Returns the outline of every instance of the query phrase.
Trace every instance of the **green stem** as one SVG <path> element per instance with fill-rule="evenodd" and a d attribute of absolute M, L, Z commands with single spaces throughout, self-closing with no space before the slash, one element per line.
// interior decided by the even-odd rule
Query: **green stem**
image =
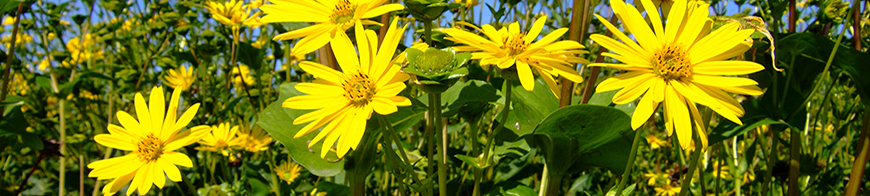
<path fill-rule="evenodd" d="M 768 151 L 769 156 L 767 160 L 767 169 L 765 172 L 764 184 L 762 186 L 762 194 L 764 194 L 771 188 L 772 178 L 772 171 L 776 161 L 778 160 L 777 150 L 778 142 L 778 135 L 779 131 L 771 126 L 768 130 L 771 130 L 771 134 L 770 138 L 771 142 L 771 146 Z M 762 148 L 763 150 L 767 148 Z M 732 153 L 737 153 L 736 151 Z"/>
<path fill-rule="evenodd" d="M 441 97 L 440 93 L 429 93 L 429 104 L 431 111 L 434 124 L 433 131 L 437 134 L 436 138 L 438 147 L 438 160 L 437 164 L 439 191 L 439 195 L 447 195 L 447 174 L 446 169 L 447 151 L 446 153 L 447 145 L 447 138 L 446 130 L 442 129 L 441 112 L 441 103 L 440 99 Z"/>
<path fill-rule="evenodd" d="M 678 196 L 685 196 L 689 192 L 690 184 L 698 165 L 700 155 L 703 148 L 698 134 L 693 134 L 695 142 L 695 149 L 692 154 L 689 170 L 685 175 L 686 175 L 681 182 L 682 183 L 681 190 Z"/>
<path fill-rule="evenodd" d="M 549 172 L 545 166 L 544 172 L 541 183 L 542 183 L 542 192 L 538 194 L 541 196 L 545 195 L 550 196 L 554 196 L 559 195 L 559 191 L 561 188 L 561 180 L 563 176 L 560 173 L 556 172 Z"/>
<path fill-rule="evenodd" d="M 870 155 L 870 134 L 870 113 L 870 107 L 865 107 L 865 111 L 864 116 L 862 120 L 862 125 L 861 132 L 859 138 L 859 146 L 857 147 L 858 151 L 854 162 L 852 172 L 850 175 L 850 181 L 846 188 L 845 195 L 849 196 L 853 196 L 857 195 L 858 190 L 861 186 L 861 180 L 864 173 L 864 169 Z"/>
<path fill-rule="evenodd" d="M 478 124 L 480 121 L 478 118 L 477 122 L 469 122 L 470 131 L 469 132 L 472 149 L 472 155 L 475 157 L 479 157 L 479 152 L 478 133 L 479 128 Z M 472 196 L 479 196 L 480 192 L 481 170 L 476 167 L 472 166 L 474 179 L 474 185 L 473 189 Z"/>
<path fill-rule="evenodd" d="M 269 158 L 270 173 L 270 177 L 272 181 L 273 190 L 276 196 L 280 196 L 281 195 L 280 190 L 280 182 L 274 170 L 278 166 L 275 161 L 275 156 L 272 151 L 268 150 L 265 152 L 268 154 Z M 289 158 L 288 161 L 290 161 Z"/>
<path fill-rule="evenodd" d="M 433 25 L 431 20 L 426 20 L 428 21 L 424 21 L 424 30 L 425 34 L 424 35 L 426 39 L 425 40 L 425 41 L 429 47 L 433 47 L 432 42 L 432 31 Z"/>
<path fill-rule="evenodd" d="M 435 144 L 434 137 L 435 139 L 434 132 L 435 132 L 434 127 L 434 118 L 435 104 L 431 103 L 434 99 L 432 94 L 430 94 L 429 97 L 430 102 L 429 105 L 427 123 L 426 135 L 427 141 L 427 158 L 428 162 L 427 169 L 427 176 L 433 176 L 435 171 L 433 167 L 437 165 L 434 158 Z M 433 193 L 433 191 L 428 191 L 429 193 Z M 430 185 L 426 187 L 431 187 Z"/>
<path fill-rule="evenodd" d="M 405 164 L 403 165 L 406 173 L 412 177 L 411 179 L 416 183 L 420 184 L 417 174 L 414 170 L 409 158 L 404 150 L 403 146 L 398 142 L 401 140 L 398 136 L 388 118 L 382 115 L 377 115 L 379 122 L 384 129 L 388 131 L 388 137 L 392 137 L 391 141 L 395 141 L 400 154 Z M 388 149 L 392 149 L 390 146 Z"/>
<path fill-rule="evenodd" d="M 181 175 L 182 179 L 182 180 L 188 188 L 189 192 L 190 190 L 191 195 L 199 195 L 195 187 L 192 183 L 192 182 L 186 175 L 182 173 Z"/>
<path fill-rule="evenodd" d="M 489 137 L 486 145 L 483 152 L 483 157 L 485 161 L 489 161 L 489 154 L 490 150 L 494 144 L 493 140 L 500 132 L 500 131 L 504 129 L 504 124 L 506 121 L 510 111 L 512 94 L 512 82 L 510 78 L 504 78 L 503 86 L 503 90 L 505 93 L 505 100 L 504 107 L 502 110 L 502 115 L 499 121 L 499 125 L 495 129 L 495 130 Z"/>
<path fill-rule="evenodd" d="M 829 74 L 828 73 L 831 66 L 834 58 L 837 52 L 840 47 L 840 44 L 847 28 L 843 27 L 835 43 L 835 45 L 828 59 L 827 59 L 825 67 L 819 77 L 814 84 L 809 96 L 799 105 L 801 106 L 805 106 L 819 89 L 823 82 Z M 785 120 L 789 119 L 798 113 L 802 109 L 795 109 Z M 783 91 L 786 92 L 788 91 Z"/>
<path fill-rule="evenodd" d="M 622 195 L 622 192 L 625 186 L 630 179 L 631 173 L 633 168 L 637 153 L 643 129 L 639 130 L 636 130 L 631 149 L 628 162 L 626 164 L 625 170 L 619 183 L 616 190 L 617 190 L 616 195 Z"/>
<path fill-rule="evenodd" d="M 797 196 L 799 192 L 799 186 L 798 182 L 800 165 L 800 150 L 801 144 L 800 131 L 794 128 L 790 128 L 791 132 L 790 147 L 789 149 L 790 153 L 790 164 L 788 178 L 788 196 Z"/>

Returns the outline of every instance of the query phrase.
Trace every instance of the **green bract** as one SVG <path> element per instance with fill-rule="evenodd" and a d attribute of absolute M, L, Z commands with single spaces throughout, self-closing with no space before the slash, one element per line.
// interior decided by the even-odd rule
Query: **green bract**
<path fill-rule="evenodd" d="M 441 0 L 406 0 L 403 2 L 413 16 L 421 20 L 434 20 L 440 17 L 448 8 L 449 4 Z"/>
<path fill-rule="evenodd" d="M 468 69 L 462 66 L 472 57 L 470 53 L 457 53 L 451 48 L 440 49 L 434 48 L 428 48 L 425 52 L 412 48 L 408 48 L 405 52 L 409 65 L 403 69 L 404 72 L 415 75 L 416 79 L 414 82 L 428 92 L 442 92 L 448 88 L 460 78 L 468 74 Z"/>

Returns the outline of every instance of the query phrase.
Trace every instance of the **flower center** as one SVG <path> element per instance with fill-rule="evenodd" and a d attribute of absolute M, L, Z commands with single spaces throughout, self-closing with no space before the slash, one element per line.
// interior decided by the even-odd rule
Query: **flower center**
<path fill-rule="evenodd" d="M 529 45 L 529 43 L 526 43 L 525 38 L 524 40 L 525 34 L 523 33 L 518 33 L 506 38 L 505 37 L 506 41 L 504 41 L 505 45 L 506 49 L 507 48 L 510 55 L 513 56 L 521 53 L 524 52 Z"/>
<path fill-rule="evenodd" d="M 146 137 L 142 138 L 138 144 L 137 143 L 137 148 L 136 152 L 139 158 L 144 161 L 154 161 L 162 155 L 163 151 L 163 145 L 161 140 L 152 134 L 148 134 Z"/>
<path fill-rule="evenodd" d="M 451 66 L 455 55 L 451 52 L 440 50 L 427 50 L 422 54 L 416 57 L 416 62 L 418 71 L 420 71 L 432 74 L 437 74 L 451 71 L 455 68 Z"/>
<path fill-rule="evenodd" d="M 355 7 L 347 0 L 341 0 L 337 2 L 336 2 L 335 6 L 333 10 L 333 15 L 330 16 L 331 20 L 334 24 L 343 24 L 351 21 L 354 17 Z"/>
<path fill-rule="evenodd" d="M 678 79 L 686 77 L 690 77 L 693 72 L 690 61 L 688 57 L 688 52 L 680 45 L 671 45 L 669 44 L 660 49 L 653 55 L 653 59 L 651 61 L 654 72 L 667 80 Z"/>
<path fill-rule="evenodd" d="M 375 94 L 375 90 L 372 85 L 373 85 L 371 79 L 367 75 L 360 73 L 352 75 L 347 75 L 343 83 L 342 84 L 345 91 L 344 96 L 350 101 L 352 105 L 357 106 L 363 106 L 371 101 Z"/>
<path fill-rule="evenodd" d="M 227 145 L 226 141 L 222 140 L 219 140 L 215 141 L 214 147 L 219 148 L 225 148 Z"/>

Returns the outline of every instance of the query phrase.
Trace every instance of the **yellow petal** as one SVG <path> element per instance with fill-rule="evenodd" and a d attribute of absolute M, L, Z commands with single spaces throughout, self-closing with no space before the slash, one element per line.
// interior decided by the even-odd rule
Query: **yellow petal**
<path fill-rule="evenodd" d="M 547 17 L 548 16 L 544 15 L 535 20 L 530 30 L 524 38 L 524 40 L 528 43 L 532 42 L 532 41 L 538 37 L 546 22 Z"/>
<path fill-rule="evenodd" d="M 534 87 L 535 80 L 531 70 L 529 64 L 526 63 L 521 61 L 516 61 L 516 65 L 519 78 L 521 84 L 526 91 L 532 91 Z"/>
<path fill-rule="evenodd" d="M 109 134 L 100 134 L 94 137 L 96 142 L 102 145 L 109 147 L 127 151 L 133 151 L 137 149 L 134 143 L 131 142 L 135 139 L 129 137 L 117 136 Z"/>
<path fill-rule="evenodd" d="M 765 69 L 763 65 L 750 61 L 709 61 L 693 65 L 693 69 L 696 74 L 717 75 L 743 75 L 757 72 Z"/>
<path fill-rule="evenodd" d="M 659 103 L 653 101 L 652 96 L 648 95 L 642 97 L 632 115 L 631 120 L 631 126 L 633 130 L 637 130 L 639 128 L 645 123 L 646 123 L 655 111 L 655 110 Z"/>
<path fill-rule="evenodd" d="M 701 75 L 694 75 L 691 80 L 691 82 L 701 84 L 718 87 L 721 86 L 742 86 L 759 85 L 756 81 L 748 78 L 730 77 L 717 76 Z"/>
<path fill-rule="evenodd" d="M 644 81 L 652 79 L 655 76 L 652 74 L 641 72 L 627 72 L 607 79 L 598 84 L 596 88 L 596 92 L 605 92 L 624 88 L 624 87 Z"/>
<path fill-rule="evenodd" d="M 341 84 L 342 82 L 343 75 L 342 73 L 330 68 L 320 64 L 308 61 L 303 61 L 299 63 L 300 68 L 309 73 L 315 76 L 316 78 L 323 79 L 335 84 Z"/>
<path fill-rule="evenodd" d="M 382 15 L 389 12 L 394 11 L 403 10 L 404 6 L 400 4 L 386 4 L 388 5 L 383 5 L 373 9 L 369 10 L 363 14 L 361 18 L 370 18 Z"/>
<path fill-rule="evenodd" d="M 154 180 L 154 184 L 159 188 L 162 189 L 165 185 L 166 182 L 163 170 L 156 162 L 153 163 L 149 165 L 153 168 L 151 173 L 153 174 L 152 179 Z"/>
<path fill-rule="evenodd" d="M 355 49 L 350 39 L 347 35 L 343 33 L 339 33 L 330 43 L 331 46 L 334 52 L 334 55 L 342 71 L 346 73 L 355 73 L 359 72 L 359 60 Z"/>
<path fill-rule="evenodd" d="M 636 82 L 633 84 L 627 86 L 621 90 L 616 93 L 613 98 L 613 103 L 618 104 L 625 104 L 635 100 L 646 92 L 649 88 L 656 81 L 652 80 L 642 80 Z"/>
<path fill-rule="evenodd" d="M 397 111 L 397 108 L 390 99 L 376 97 L 371 100 L 373 101 L 369 103 L 373 107 L 374 111 L 378 113 L 378 114 L 385 115 L 391 114 Z"/>
<path fill-rule="evenodd" d="M 149 133 L 152 128 L 152 124 L 151 115 L 149 111 L 149 108 L 144 98 L 140 93 L 136 93 L 135 99 L 134 101 L 136 113 L 140 127 L 137 131 L 141 131 L 144 135 L 145 134 Z"/>
<path fill-rule="evenodd" d="M 142 125 L 150 129 L 156 135 L 160 135 L 162 127 L 162 122 L 164 117 L 165 107 L 165 103 L 164 99 L 165 99 L 162 87 L 153 87 L 150 96 L 150 103 L 149 112 L 151 116 L 151 124 L 144 124 Z"/>
<path fill-rule="evenodd" d="M 156 163 L 159 164 L 159 165 L 166 174 L 171 181 L 176 182 L 182 181 L 182 177 L 179 169 L 173 164 L 164 159 L 158 159 Z"/>
<path fill-rule="evenodd" d="M 160 159 L 163 159 L 175 165 L 186 167 L 193 167 L 193 165 L 191 159 L 186 155 L 182 153 L 178 152 L 173 152 L 169 151 L 171 152 L 164 152 L 160 157 Z"/>

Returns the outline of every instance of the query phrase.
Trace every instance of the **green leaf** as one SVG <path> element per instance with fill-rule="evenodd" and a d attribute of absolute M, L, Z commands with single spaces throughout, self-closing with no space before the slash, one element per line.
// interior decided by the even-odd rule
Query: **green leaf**
<path fill-rule="evenodd" d="M 468 81 L 458 81 L 451 87 L 441 94 L 442 115 L 446 117 L 448 116 L 452 116 L 460 111 L 463 106 L 468 103 L 473 103 L 477 102 L 488 103 L 497 101 L 500 97 L 495 87 L 485 81 L 477 80 L 470 80 Z M 422 96 L 418 99 L 424 103 L 428 103 L 428 96 Z"/>
<path fill-rule="evenodd" d="M 547 162 L 547 166 L 550 172 L 572 173 L 592 167 L 601 167 L 618 174 L 623 172 L 630 153 L 630 149 L 634 132 L 629 126 L 630 122 L 630 117 L 622 111 L 610 107 L 591 105 L 574 105 L 558 109 L 544 119 L 528 139 L 530 144 L 541 149 Z"/>
<path fill-rule="evenodd" d="M 525 90 L 517 80 L 512 86 L 512 91 L 511 110 L 504 125 L 507 128 L 513 131 L 518 136 L 523 136 L 532 132 L 545 117 L 557 109 L 559 101 L 544 82 L 540 80 L 536 80 L 534 89 L 530 92 Z M 499 102 L 504 103 L 500 99 Z"/>
<path fill-rule="evenodd" d="M 290 83 L 281 85 L 279 90 L 280 94 L 279 99 L 272 103 L 264 110 L 259 115 L 261 120 L 257 123 L 274 138 L 281 142 L 295 161 L 306 168 L 313 174 L 319 176 L 333 176 L 338 174 L 343 170 L 344 164 L 344 160 L 332 161 L 327 160 L 320 157 L 320 148 L 308 148 L 308 142 L 317 134 L 308 134 L 299 138 L 292 138 L 304 125 L 295 125 L 291 122 L 296 118 L 308 112 L 303 110 L 295 110 L 284 108 L 282 106 L 283 101 L 290 97 L 304 95 L 294 88 L 295 83 Z"/>
<path fill-rule="evenodd" d="M 327 196 L 344 196 L 351 195 L 349 187 L 342 185 L 324 181 L 317 184 L 316 188 L 318 193 L 325 192 Z"/>
<path fill-rule="evenodd" d="M 612 98 L 618 91 L 614 89 L 613 91 L 601 92 L 597 92 L 590 97 L 588 104 L 596 105 L 607 106 L 613 107 L 621 110 L 625 112 L 630 116 L 632 115 L 636 107 L 636 102 L 630 102 L 626 104 L 617 105 L 612 102 Z M 572 99 L 573 104 L 578 104 L 581 98 Z"/>
<path fill-rule="evenodd" d="M 737 136 L 754 129 L 764 125 L 788 125 L 788 123 L 783 122 L 774 120 L 767 118 L 763 119 L 750 124 L 744 124 L 744 126 L 740 126 L 729 121 L 724 121 L 718 126 L 711 131 L 708 135 L 708 144 L 711 145 L 724 140 Z"/>
<path fill-rule="evenodd" d="M 632 192 L 634 192 L 634 188 L 635 190 L 637 184 L 633 184 L 629 186 L 622 190 L 622 194 L 621 192 L 620 196 L 627 196 L 631 195 Z M 616 196 L 616 191 L 617 193 L 616 187 L 612 187 L 610 191 L 607 192 L 606 196 Z"/>

